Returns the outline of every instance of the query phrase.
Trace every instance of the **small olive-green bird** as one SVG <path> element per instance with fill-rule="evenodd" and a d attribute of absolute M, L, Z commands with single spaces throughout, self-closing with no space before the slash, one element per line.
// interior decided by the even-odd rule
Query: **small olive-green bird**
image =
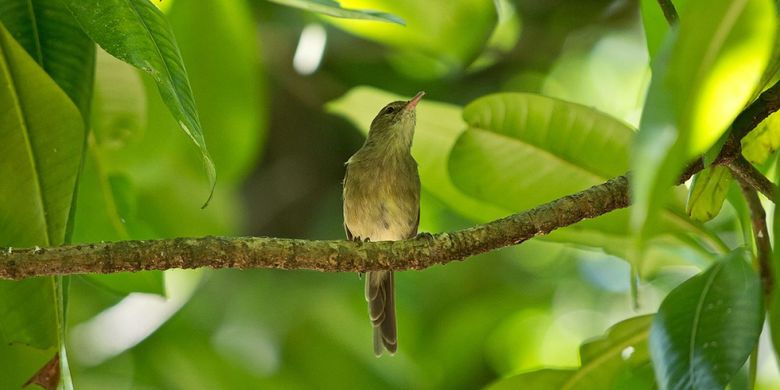
<path fill-rule="evenodd" d="M 420 182 L 416 163 L 411 154 L 411 149 L 416 119 L 415 109 L 425 92 L 420 92 L 409 101 L 395 101 L 382 108 L 372 122 L 365 144 L 346 162 L 346 172 L 343 184 L 343 202 L 344 224 L 347 236 L 350 240 L 369 241 L 386 241 L 406 239 L 416 236 L 419 222 L 420 200 Z M 365 284 L 365 298 L 368 303 L 369 314 L 373 327 L 373 347 L 375 355 L 380 356 L 384 349 L 393 354 L 398 348 L 394 296 L 394 279 L 392 271 L 375 271 L 367 273 Z"/>

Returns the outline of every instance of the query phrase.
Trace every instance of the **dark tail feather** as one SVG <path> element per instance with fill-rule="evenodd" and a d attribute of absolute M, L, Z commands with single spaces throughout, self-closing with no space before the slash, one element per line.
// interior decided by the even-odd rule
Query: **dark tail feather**
<path fill-rule="evenodd" d="M 395 315 L 394 292 L 394 277 L 392 272 L 388 271 L 367 272 L 365 292 L 365 296 L 369 307 L 369 313 L 373 328 L 373 337 L 374 353 L 379 357 L 383 352 L 383 348 L 391 353 L 395 353 L 397 349 L 396 320 Z"/>

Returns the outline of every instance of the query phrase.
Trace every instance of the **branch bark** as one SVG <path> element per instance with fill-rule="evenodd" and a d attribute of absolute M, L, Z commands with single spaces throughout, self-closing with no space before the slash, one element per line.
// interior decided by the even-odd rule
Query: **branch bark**
<path fill-rule="evenodd" d="M 769 199 L 774 201 L 774 195 L 777 190 L 775 185 L 751 164 L 742 156 L 740 156 L 728 163 L 728 167 L 739 181 L 743 188 L 743 193 L 745 185 L 746 186 L 761 193 Z"/>
<path fill-rule="evenodd" d="M 38 276 L 170 269 L 175 268 L 260 268 L 305 269 L 324 271 L 352 271 L 420 269 L 457 260 L 488 251 L 521 243 L 533 237 L 547 234 L 556 229 L 574 224 L 584 219 L 596 217 L 630 205 L 628 173 L 570 196 L 564 197 L 529 210 L 485 224 L 454 232 L 423 236 L 407 240 L 388 242 L 317 241 L 258 237 L 217 237 L 185 238 L 76 245 L 47 248 L 0 248 L 0 279 L 15 280 Z M 740 140 L 758 123 L 780 107 L 780 82 L 765 92 L 734 120 L 728 140 L 713 164 L 728 164 L 740 156 Z M 679 179 L 680 184 L 704 168 L 700 158 L 687 167 Z"/>
<path fill-rule="evenodd" d="M 258 268 L 307 269 L 323 271 L 354 271 L 420 269 L 461 259 L 491 250 L 521 243 L 531 238 L 619 208 L 627 207 L 629 203 L 627 176 L 619 176 L 604 183 L 529 210 L 482 225 L 450 233 L 423 235 L 409 240 L 380 242 L 318 241 L 257 237 L 208 237 L 73 245 L 49 248 L 8 249 L 0 253 L 0 279 L 21 279 L 36 276 L 150 270 L 163 270 L 173 268 Z"/>

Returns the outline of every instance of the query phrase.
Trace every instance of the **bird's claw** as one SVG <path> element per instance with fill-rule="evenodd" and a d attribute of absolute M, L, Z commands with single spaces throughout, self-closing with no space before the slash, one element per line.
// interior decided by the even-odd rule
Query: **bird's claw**
<path fill-rule="evenodd" d="M 432 234 L 427 232 L 419 232 L 415 237 L 416 239 L 420 239 L 431 240 L 434 238 Z"/>

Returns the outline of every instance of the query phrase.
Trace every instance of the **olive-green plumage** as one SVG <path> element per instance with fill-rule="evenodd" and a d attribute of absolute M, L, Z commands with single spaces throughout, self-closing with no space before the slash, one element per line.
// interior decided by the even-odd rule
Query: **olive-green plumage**
<path fill-rule="evenodd" d="M 363 146 L 347 161 L 343 193 L 344 226 L 349 239 L 367 241 L 385 241 L 406 239 L 416 235 L 419 222 L 420 183 L 416 162 L 410 154 L 415 124 L 415 107 L 424 93 L 420 92 L 412 100 L 393 102 L 384 107 L 372 122 L 368 136 Z M 367 272 L 365 294 L 369 309 L 369 314 L 374 330 L 373 334 L 374 352 L 378 356 L 386 349 L 393 354 L 397 348 L 396 323 L 394 301 L 394 282 L 393 273 L 389 271 Z"/>

